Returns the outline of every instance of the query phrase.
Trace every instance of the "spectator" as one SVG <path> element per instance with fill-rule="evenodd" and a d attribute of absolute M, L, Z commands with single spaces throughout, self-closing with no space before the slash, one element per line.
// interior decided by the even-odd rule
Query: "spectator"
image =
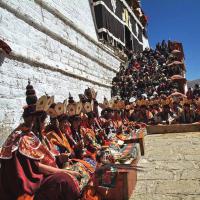
<path fill-rule="evenodd" d="M 186 94 L 186 95 L 188 99 L 193 99 L 194 98 L 192 89 L 190 88 L 192 87 L 188 88 L 188 90 Z"/>

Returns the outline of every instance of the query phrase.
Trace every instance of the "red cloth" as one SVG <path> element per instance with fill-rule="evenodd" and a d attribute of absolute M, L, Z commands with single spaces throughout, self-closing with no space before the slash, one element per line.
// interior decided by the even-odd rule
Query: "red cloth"
<path fill-rule="evenodd" d="M 134 69 L 139 70 L 140 70 L 141 67 L 139 63 L 137 62 L 135 62 L 134 65 Z"/>
<path fill-rule="evenodd" d="M 32 196 L 35 192 L 40 186 L 42 181 L 43 181 L 44 177 L 39 171 L 38 168 L 38 162 L 40 161 L 34 161 L 36 160 L 29 159 L 21 154 L 17 151 L 15 151 L 11 159 L 1 160 L 0 177 L 0 191 L 1 197 L 0 199 L 5 200 L 13 200 L 22 195 L 26 193 Z"/>
<path fill-rule="evenodd" d="M 14 151 L 12 159 L 2 160 L 1 159 L 0 180 L 0 199 L 5 200 L 14 200 L 18 197 L 24 194 L 28 194 L 32 196 L 34 195 L 34 200 L 67 200 L 65 199 L 75 200 L 79 198 L 80 192 L 77 181 L 71 176 L 67 174 L 63 173 L 57 173 L 46 177 L 38 171 L 38 161 L 33 160 L 24 156 L 17 151 Z"/>
<path fill-rule="evenodd" d="M 59 154 L 54 151 L 50 152 L 40 141 L 32 132 L 29 132 L 24 135 L 23 131 L 15 131 L 10 134 L 0 150 L 0 158 L 3 159 L 12 159 L 12 156 L 13 152 L 18 151 L 23 155 L 33 160 L 37 160 L 44 164 L 55 167 L 57 167 L 54 156 L 58 155 Z"/>
<path fill-rule="evenodd" d="M 45 200 L 50 200 L 52 199 L 57 200 L 71 199 L 73 200 L 78 198 L 80 191 L 77 180 L 73 177 L 65 173 L 58 173 L 45 177 L 39 170 L 38 166 L 39 162 L 50 166 L 57 167 L 54 156 L 49 151 L 39 140 L 33 133 L 27 133 L 23 136 L 23 132 L 17 131 L 19 132 L 13 132 L 8 138 L 0 151 L 0 159 L 1 163 L 0 174 L 0 200 L 14 200 L 21 196 L 27 194 L 33 196 L 37 193 L 34 199 Z"/>
<path fill-rule="evenodd" d="M 85 121 L 82 121 L 80 126 L 84 128 L 90 128 L 90 126 L 88 122 L 88 120 L 83 120 Z"/>
<path fill-rule="evenodd" d="M 76 185 L 73 177 L 68 174 L 64 173 L 58 173 L 47 177 L 48 178 L 45 178 L 40 188 L 36 193 L 34 199 L 35 200 L 76 200 L 79 198 L 80 194 L 80 192 L 78 188 L 79 186 Z"/>

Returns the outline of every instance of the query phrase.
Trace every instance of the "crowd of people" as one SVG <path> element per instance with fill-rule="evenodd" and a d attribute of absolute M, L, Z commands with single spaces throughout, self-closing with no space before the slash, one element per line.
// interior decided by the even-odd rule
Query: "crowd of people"
<path fill-rule="evenodd" d="M 188 99 L 194 99 L 200 97 L 200 89 L 199 84 L 194 84 L 196 85 L 192 88 L 193 87 L 189 87 L 187 92 L 186 95 Z"/>
<path fill-rule="evenodd" d="M 182 56 L 180 51 L 170 51 L 169 46 L 164 40 L 162 43 L 158 43 L 155 50 L 148 48 L 143 51 L 144 52 L 139 53 L 129 52 L 129 60 L 126 66 L 122 64 L 119 71 L 113 79 L 112 84 L 112 96 L 120 96 L 121 99 L 125 100 L 129 100 L 131 97 L 140 98 L 143 96 L 149 98 L 159 96 L 163 94 L 169 96 L 175 89 L 179 91 L 182 90 L 180 82 L 185 81 L 184 76 L 182 80 L 174 81 L 173 76 L 180 76 L 179 78 L 184 75 L 185 67 L 182 61 Z"/>
<path fill-rule="evenodd" d="M 132 109 L 132 113 L 130 117 L 131 121 L 143 122 L 147 124 L 157 125 L 158 124 L 192 123 L 199 122 L 199 105 L 200 89 L 197 83 L 194 88 L 195 89 L 189 88 L 185 96 L 184 94 L 186 79 L 184 78 L 185 74 L 184 56 L 182 48 L 182 45 L 176 44 L 176 48 L 170 48 L 174 44 L 168 41 L 168 45 L 163 39 L 162 44 L 158 43 L 155 50 L 148 48 L 141 53 L 130 52 L 128 63 L 126 65 L 121 65 L 120 70 L 113 79 L 112 84 L 112 98 L 120 99 L 131 105 Z"/>
<path fill-rule="evenodd" d="M 186 96 L 180 93 L 177 92 L 167 97 L 166 95 L 162 95 L 159 97 L 154 98 L 150 99 L 151 100 L 141 98 L 132 103 L 128 103 L 131 108 L 129 119 L 136 122 L 142 122 L 146 124 L 152 125 L 156 125 L 179 124 L 184 124 L 199 123 L 200 121 L 200 100 L 198 96 L 196 99 L 190 99 Z"/>
<path fill-rule="evenodd" d="M 61 200 L 69 199 L 73 200 L 77 199 L 88 200 L 101 200 L 102 196 L 98 192 L 97 188 L 99 184 L 107 188 L 115 182 L 117 170 L 116 164 L 130 163 L 137 157 L 137 149 L 135 145 L 134 139 L 142 138 L 144 133 L 144 124 L 140 123 L 135 123 L 129 120 L 127 112 L 125 112 L 125 106 L 124 102 L 115 100 L 109 101 L 105 98 L 103 103 L 98 103 L 96 99 L 96 92 L 89 88 L 85 90 L 84 94 L 79 95 L 80 100 L 76 103 L 71 95 L 63 102 L 54 103 L 54 98 L 47 95 L 37 98 L 36 93 L 30 81 L 26 88 L 26 100 L 27 104 L 24 108 L 23 115 L 22 115 L 24 122 L 17 127 L 8 137 L 0 150 L 0 191 L 1 199 L 8 200 L 15 199 L 19 200 L 23 199 L 28 200 Z M 99 105 L 102 110 L 99 116 L 98 109 Z M 105 174 L 106 170 L 111 172 Z"/>

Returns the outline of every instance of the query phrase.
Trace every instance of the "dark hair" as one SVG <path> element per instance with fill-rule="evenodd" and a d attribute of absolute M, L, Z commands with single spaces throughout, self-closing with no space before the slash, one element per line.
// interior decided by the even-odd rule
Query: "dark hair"
<path fill-rule="evenodd" d="M 22 115 L 23 119 L 31 115 L 34 115 L 35 114 L 36 106 L 37 105 L 30 105 L 26 107 L 25 107 Z"/>
<path fill-rule="evenodd" d="M 162 107 L 164 108 L 169 108 L 171 107 L 167 104 Z"/>
<path fill-rule="evenodd" d="M 44 112 L 39 112 L 41 113 L 36 113 L 36 119 L 33 127 L 32 130 L 34 133 L 40 140 L 41 142 L 43 139 L 41 127 L 41 124 L 44 123 L 45 120 L 47 116 L 48 115 Z"/>
<path fill-rule="evenodd" d="M 69 121 L 69 117 L 66 115 L 60 115 L 62 116 L 58 116 L 57 118 L 59 122 L 65 121 L 65 120 Z"/>
<path fill-rule="evenodd" d="M 69 118 L 69 122 L 72 124 L 74 121 L 81 120 L 81 117 L 78 115 L 73 115 L 75 116 L 70 116 Z"/>
<path fill-rule="evenodd" d="M 87 113 L 88 120 L 89 119 L 91 119 L 96 117 L 94 112 L 91 112 Z"/>
<path fill-rule="evenodd" d="M 121 110 L 114 110 L 114 112 L 118 112 L 116 113 L 121 114 Z"/>
<path fill-rule="evenodd" d="M 108 112 L 107 113 L 113 112 L 113 109 L 109 108 L 107 108 L 105 109 L 103 110 Z"/>

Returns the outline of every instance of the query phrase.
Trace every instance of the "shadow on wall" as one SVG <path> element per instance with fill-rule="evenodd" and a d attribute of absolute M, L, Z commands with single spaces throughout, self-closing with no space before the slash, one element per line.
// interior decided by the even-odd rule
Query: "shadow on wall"
<path fill-rule="evenodd" d="M 8 123 L 6 119 L 5 119 L 1 121 L 0 122 L 0 145 L 1 147 L 3 143 L 5 138 L 4 136 L 6 136 L 11 132 L 11 128 L 9 123 Z M 10 54 L 12 50 L 8 44 L 2 40 L 0 38 L 0 68 L 3 65 L 6 55 L 9 55 Z"/>
<path fill-rule="evenodd" d="M 2 51 L 0 54 L 0 65 L 1 67 L 5 59 L 5 55 Z"/>
<path fill-rule="evenodd" d="M 4 124 L 4 119 L 2 122 L 0 119 L 0 148 L 4 142 L 5 138 L 5 136 L 7 136 L 11 131 L 11 130 L 10 126 L 5 123 Z M 0 68 L 3 64 L 5 59 L 5 54 L 4 52 L 0 52 Z M 0 93 L 1 94 L 1 90 Z M 1 99 L 1 96 L 0 97 Z"/>
<path fill-rule="evenodd" d="M 12 131 L 12 129 L 10 125 L 5 123 L 4 122 L 3 120 L 1 123 L 0 121 L 0 148 L 2 146 L 5 141 L 5 140 L 7 137 Z"/>
<path fill-rule="evenodd" d="M 1 67 L 3 63 L 5 58 L 5 54 L 9 55 L 10 54 L 12 50 L 8 44 L 4 41 L 0 39 L 0 65 Z"/>

